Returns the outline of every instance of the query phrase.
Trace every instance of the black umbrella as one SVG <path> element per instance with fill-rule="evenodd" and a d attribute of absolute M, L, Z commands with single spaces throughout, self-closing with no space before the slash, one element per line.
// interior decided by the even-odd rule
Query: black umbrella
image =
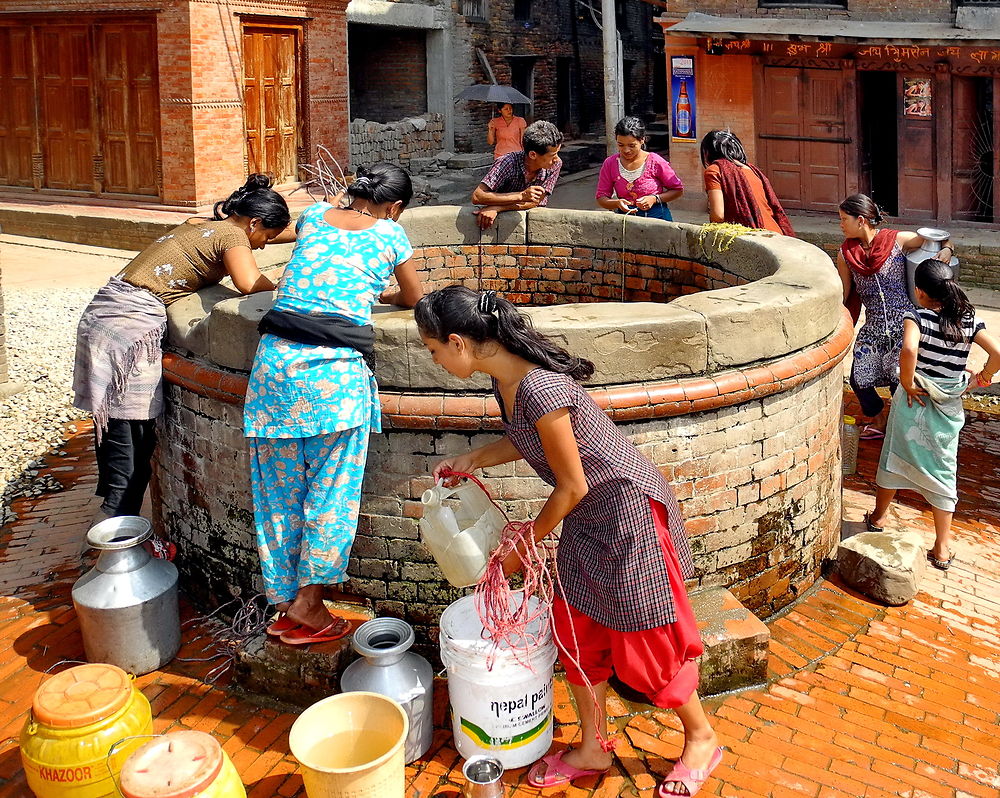
<path fill-rule="evenodd" d="M 462 99 L 502 104 L 508 103 L 515 104 L 531 104 L 531 99 L 512 87 L 495 84 L 476 84 L 465 88 L 456 96 L 456 100 Z"/>

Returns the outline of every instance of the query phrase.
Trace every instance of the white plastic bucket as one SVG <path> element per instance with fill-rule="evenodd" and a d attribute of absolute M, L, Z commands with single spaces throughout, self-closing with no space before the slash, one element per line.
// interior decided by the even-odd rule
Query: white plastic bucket
<path fill-rule="evenodd" d="M 328 697 L 310 706 L 297 718 L 290 731 L 289 744 L 292 753 L 301 765 L 306 795 L 311 798 L 404 798 L 404 745 L 408 730 L 408 718 L 402 707 L 393 699 L 372 692 L 348 692 Z"/>
<path fill-rule="evenodd" d="M 441 616 L 440 648 L 442 660 L 447 669 L 455 745 L 464 758 L 480 755 L 494 756 L 507 770 L 527 766 L 547 753 L 553 737 L 553 666 L 557 653 L 546 614 L 528 630 L 540 642 L 534 646 L 528 641 L 515 652 L 504 648 L 495 649 L 492 641 L 486 637 L 476 607 L 475 596 L 469 595 L 451 604 Z"/>

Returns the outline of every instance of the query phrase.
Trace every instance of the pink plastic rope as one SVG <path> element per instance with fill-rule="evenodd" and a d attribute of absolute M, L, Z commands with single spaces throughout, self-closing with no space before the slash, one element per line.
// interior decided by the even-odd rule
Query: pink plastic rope
<path fill-rule="evenodd" d="M 563 591 L 557 567 L 553 579 L 551 567 L 553 545 L 535 540 L 533 521 L 511 521 L 504 510 L 493 498 L 483 482 L 471 474 L 446 470 L 441 476 L 466 478 L 474 482 L 507 520 L 499 543 L 489 557 L 485 571 L 475 589 L 475 602 L 480 621 L 494 644 L 487 664 L 491 669 L 497 652 L 504 643 L 519 664 L 533 671 L 529 658 L 521 656 L 521 651 L 540 644 L 545 626 L 540 622 L 538 636 L 529 632 L 531 624 L 550 619 L 556 585 L 562 595 Z M 560 640 L 554 623 L 549 623 L 553 637 L 582 677 L 594 705 L 596 738 L 604 751 L 614 751 L 615 741 L 606 739 L 602 733 L 602 713 L 596 694 L 578 659 L 580 650 L 573 619 L 568 616 L 573 648 L 568 648 Z M 503 562 L 514 551 L 520 560 L 523 582 L 522 599 L 518 601 L 503 570 Z M 535 610 L 531 609 L 533 599 L 537 599 Z"/>

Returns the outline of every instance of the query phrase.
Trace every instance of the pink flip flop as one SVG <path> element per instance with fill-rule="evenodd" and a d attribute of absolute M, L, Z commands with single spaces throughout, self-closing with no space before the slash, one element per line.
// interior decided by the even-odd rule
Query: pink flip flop
<path fill-rule="evenodd" d="M 885 437 L 885 432 L 871 425 L 866 425 L 862 430 L 859 436 L 861 440 L 877 440 Z"/>
<path fill-rule="evenodd" d="M 569 749 L 546 755 L 533 766 L 528 775 L 528 782 L 531 786 L 539 788 L 548 788 L 568 784 L 577 779 L 587 776 L 605 774 L 608 770 L 585 770 L 576 768 L 564 762 L 562 757 Z M 543 764 L 545 768 L 543 772 L 539 772 Z"/>
<path fill-rule="evenodd" d="M 723 756 L 721 747 L 717 747 L 712 756 L 709 765 L 706 769 L 692 770 L 685 765 L 679 758 L 670 773 L 664 778 L 658 789 L 658 798 L 676 798 L 680 796 L 684 798 L 689 798 L 696 795 L 721 761 Z M 687 793 L 666 792 L 665 786 L 667 782 L 679 782 L 687 789 Z"/>
<path fill-rule="evenodd" d="M 322 630 L 315 630 L 303 625 L 298 626 L 282 634 L 279 638 L 281 642 L 291 645 L 306 645 L 336 641 L 348 635 L 351 630 L 351 625 L 346 619 L 338 618 Z"/>

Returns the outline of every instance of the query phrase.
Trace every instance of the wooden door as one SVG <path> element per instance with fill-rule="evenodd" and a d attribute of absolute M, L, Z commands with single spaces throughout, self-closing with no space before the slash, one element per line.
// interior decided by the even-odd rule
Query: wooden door
<path fill-rule="evenodd" d="M 925 221 L 930 225 L 936 217 L 936 194 L 934 117 L 908 117 L 903 114 L 903 100 L 897 99 L 899 126 L 898 168 L 899 172 L 898 215 L 903 218 Z M 902 99 L 904 89 L 904 74 L 897 73 L 897 97 Z"/>
<path fill-rule="evenodd" d="M 32 158 L 35 124 L 35 93 L 31 63 L 31 29 L 26 27 L 0 27 L 0 124 L 0 184 L 15 186 L 33 186 L 32 171 Z"/>
<path fill-rule="evenodd" d="M 761 165 L 782 202 L 789 208 L 835 213 L 846 192 L 846 145 L 842 72 L 838 70 L 764 66 L 759 108 Z"/>
<path fill-rule="evenodd" d="M 245 75 L 244 94 L 248 164 L 250 171 L 270 174 L 278 183 L 296 179 L 297 169 L 298 126 L 297 122 L 299 69 L 298 64 L 302 29 L 295 27 L 265 27 L 246 25 L 243 34 Z"/>
<path fill-rule="evenodd" d="M 97 32 L 99 89 L 100 131 L 103 159 L 103 192 L 148 195 L 158 195 L 157 165 L 159 157 L 158 136 L 159 122 L 156 77 L 156 43 L 155 30 L 152 24 L 102 24 Z"/>
<path fill-rule="evenodd" d="M 954 219 L 973 221 L 993 221 L 994 146 L 992 79 L 987 77 L 952 76 L 952 206 Z"/>
<path fill-rule="evenodd" d="M 95 152 L 91 82 L 91 64 L 90 29 L 86 26 L 43 26 L 35 27 L 38 58 L 35 67 L 39 82 L 41 104 L 40 125 L 41 143 L 44 162 L 44 188 L 95 191 L 93 156 Z"/>

